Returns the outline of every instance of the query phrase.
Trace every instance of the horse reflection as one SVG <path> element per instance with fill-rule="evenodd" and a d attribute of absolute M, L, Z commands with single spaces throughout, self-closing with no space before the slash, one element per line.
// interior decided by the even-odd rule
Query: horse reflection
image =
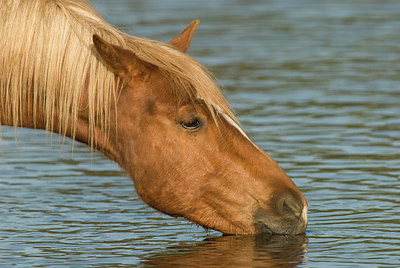
<path fill-rule="evenodd" d="M 186 247 L 184 246 L 172 248 L 168 251 L 149 258 L 141 264 L 146 267 L 157 267 L 161 266 L 182 267 L 188 266 L 197 267 L 273 267 L 277 266 L 282 267 L 295 267 L 302 263 L 306 262 L 306 257 L 308 240 L 306 235 L 288 236 L 278 235 L 268 236 L 259 235 L 257 236 L 224 236 L 210 239 L 206 239 L 203 243 L 193 246 Z"/>

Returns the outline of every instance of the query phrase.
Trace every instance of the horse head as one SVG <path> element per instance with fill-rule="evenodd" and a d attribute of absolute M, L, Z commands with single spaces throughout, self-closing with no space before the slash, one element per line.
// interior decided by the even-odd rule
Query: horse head
<path fill-rule="evenodd" d="M 196 20 L 168 44 L 154 44 L 160 47 L 160 53 L 169 53 L 175 57 L 169 62 L 158 63 L 150 56 L 107 42 L 97 35 L 93 36 L 94 46 L 102 61 L 123 85 L 115 105 L 117 111 L 111 112 L 111 120 L 116 122 L 116 131 L 110 135 L 107 151 L 110 157 L 118 162 L 129 174 L 134 181 L 136 189 L 141 198 L 149 205 L 164 213 L 177 217 L 183 217 L 206 228 L 214 229 L 227 234 L 253 234 L 263 232 L 281 234 L 299 234 L 305 231 L 307 223 L 307 201 L 293 182 L 270 156 L 259 148 L 244 132 L 228 107 L 220 92 L 214 89 L 215 85 L 202 80 L 210 79 L 206 70 L 185 54 L 198 23 Z M 172 73 L 173 67 L 180 64 L 184 67 Z M 189 66 L 193 70 L 187 70 L 185 66 Z"/>

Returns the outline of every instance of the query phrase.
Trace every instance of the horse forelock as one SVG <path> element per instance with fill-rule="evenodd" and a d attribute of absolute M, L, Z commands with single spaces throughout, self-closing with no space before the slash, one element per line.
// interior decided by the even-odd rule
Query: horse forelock
<path fill-rule="evenodd" d="M 144 61 L 157 66 L 174 85 L 173 90 L 178 102 L 183 102 L 187 99 L 202 99 L 215 120 L 220 112 L 234 122 L 238 123 L 228 103 L 218 88 L 213 77 L 205 67 L 189 56 L 164 43 L 127 35 L 110 25 L 96 12 L 87 0 L 2 0 L 0 4 L 2 19 L 0 27 L 0 70 L 0 100 L 6 117 L 10 118 L 16 126 L 20 123 L 24 99 L 32 94 L 33 120 L 37 116 L 36 110 L 45 115 L 45 129 L 52 131 L 54 127 L 54 117 L 57 113 L 58 121 L 56 126 L 60 133 L 65 135 L 69 125 L 72 121 L 73 139 L 75 131 L 74 123 L 78 116 L 83 89 L 88 92 L 89 130 L 89 145 L 95 145 L 95 129 L 99 128 L 106 133 L 111 129 L 109 120 L 112 103 L 116 103 L 116 98 L 121 87 L 114 74 L 109 71 L 96 55 L 92 43 L 92 35 L 96 33 L 109 42 L 130 50 Z"/>

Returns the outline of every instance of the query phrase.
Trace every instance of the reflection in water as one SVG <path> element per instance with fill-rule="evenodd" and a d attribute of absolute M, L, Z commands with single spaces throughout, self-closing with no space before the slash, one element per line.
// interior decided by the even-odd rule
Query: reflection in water
<path fill-rule="evenodd" d="M 224 236 L 210 239 L 206 239 L 203 243 L 193 246 L 181 246 L 171 248 L 166 252 L 150 257 L 141 264 L 146 267 L 167 265 L 172 266 L 217 267 L 268 267 L 277 265 L 287 267 L 294 267 L 306 261 L 305 255 L 307 251 L 308 240 L 306 235 L 288 236 L 274 235 L 269 237 L 263 236 Z"/>

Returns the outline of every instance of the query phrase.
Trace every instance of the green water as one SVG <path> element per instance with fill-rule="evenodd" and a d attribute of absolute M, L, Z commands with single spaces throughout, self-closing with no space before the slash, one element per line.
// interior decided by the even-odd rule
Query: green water
<path fill-rule="evenodd" d="M 400 2 L 394 0 L 316 1 L 303 0 L 265 1 L 224 0 L 182 1 L 177 0 L 159 1 L 97 0 L 98 11 L 111 22 L 130 34 L 167 42 L 193 19 L 200 19 L 201 23 L 189 51 L 191 55 L 209 67 L 217 76 L 224 93 L 231 103 L 248 134 L 282 166 L 305 195 L 309 203 L 309 225 L 306 236 L 261 238 L 245 237 L 223 237 L 217 232 L 204 230 L 181 219 L 170 218 L 147 207 L 136 195 L 131 181 L 117 165 L 83 145 L 76 144 L 72 156 L 70 142 L 65 143 L 62 152 L 55 135 L 52 144 L 43 131 L 19 130 L 16 145 L 13 128 L 2 127 L 2 146 L 0 158 L 0 266 L 34 267 L 52 266 L 87 267 L 159 266 L 170 265 L 262 267 L 280 265 L 291 267 L 400 267 Z"/>

